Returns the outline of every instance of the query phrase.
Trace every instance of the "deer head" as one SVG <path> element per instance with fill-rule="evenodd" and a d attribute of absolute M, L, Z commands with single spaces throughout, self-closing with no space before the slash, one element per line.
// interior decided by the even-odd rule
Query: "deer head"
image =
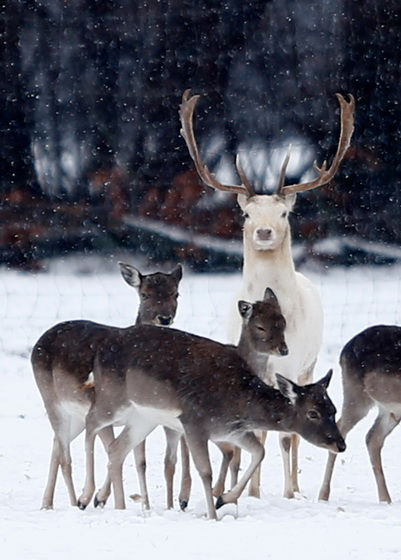
<path fill-rule="evenodd" d="M 285 185 L 286 171 L 290 157 L 290 150 L 283 162 L 276 192 L 272 194 L 256 194 L 250 182 L 246 177 L 240 163 L 238 154 L 236 160 L 236 168 L 242 184 L 236 185 L 221 184 L 202 161 L 196 141 L 193 129 L 193 115 L 196 104 L 200 96 L 196 95 L 191 97 L 189 89 L 184 92 L 179 111 L 181 126 L 181 132 L 200 177 L 205 184 L 219 190 L 227 191 L 238 194 L 238 202 L 244 214 L 244 238 L 248 240 L 256 250 L 275 250 L 280 246 L 285 236 L 289 232 L 288 215 L 294 206 L 296 193 L 311 190 L 326 184 L 333 179 L 349 146 L 354 128 L 354 118 L 355 100 L 351 94 L 349 102 L 341 94 L 336 94 L 341 110 L 341 131 L 337 151 L 329 168 L 325 160 L 320 168 L 314 164 L 317 176 L 314 180 L 300 184 Z"/>
<path fill-rule="evenodd" d="M 242 330 L 239 345 L 240 351 L 245 344 L 249 349 L 265 355 L 286 356 L 288 353 L 288 349 L 285 339 L 286 320 L 282 314 L 278 301 L 274 293 L 270 288 L 266 288 L 263 300 L 252 303 L 242 300 L 238 300 L 238 309 L 242 319 Z"/>
<path fill-rule="evenodd" d="M 152 324 L 158 326 L 168 326 L 172 324 L 177 310 L 178 288 L 179 283 L 182 277 L 182 268 L 179 263 L 170 274 L 158 272 L 148 275 L 144 275 L 137 269 L 131 265 L 119 262 L 120 271 L 127 284 L 133 287 L 137 290 L 140 300 L 140 304 L 138 312 L 136 324 Z"/>

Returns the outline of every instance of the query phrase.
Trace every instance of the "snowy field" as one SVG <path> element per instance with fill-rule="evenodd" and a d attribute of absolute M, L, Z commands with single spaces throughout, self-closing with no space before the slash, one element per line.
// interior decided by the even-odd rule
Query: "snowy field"
<path fill-rule="evenodd" d="M 317 498 L 326 459 L 326 452 L 302 441 L 300 459 L 302 495 L 293 501 L 282 498 L 283 477 L 277 435 L 269 435 L 262 481 L 263 495 L 260 501 L 243 495 L 237 507 L 229 505 L 219 511 L 221 522 L 205 520 L 205 502 L 197 473 L 193 472 L 194 485 L 188 512 L 166 511 L 163 472 L 164 437 L 162 430 L 155 431 L 148 440 L 148 473 L 152 510 L 146 516 L 138 503 L 129 500 L 127 511 L 113 511 L 112 501 L 102 510 L 89 506 L 85 512 L 69 506 L 64 483 L 59 477 L 54 511 L 41 511 L 40 506 L 49 463 L 52 433 L 30 369 L 29 357 L 32 346 L 43 331 L 61 320 L 83 318 L 125 327 L 136 317 L 137 294 L 124 283 L 114 262 L 76 260 L 53 263 L 47 273 L 32 274 L 0 269 L 1 312 L 0 471 L 0 548 L 2 557 L 7 560 L 44 559 L 69 560 L 73 558 L 170 560 L 175 559 L 228 560 L 309 558 L 370 560 L 399 558 L 401 553 L 401 479 L 399 466 L 401 431 L 396 429 L 387 440 L 383 454 L 386 474 L 393 501 L 391 506 L 378 504 L 375 485 L 363 439 L 374 417 L 373 413 L 352 431 L 347 440 L 348 449 L 338 460 L 334 474 L 331 501 L 327 504 L 317 502 Z M 320 289 L 325 309 L 325 335 L 316 375 L 322 377 L 331 366 L 336 371 L 329 391 L 340 412 L 342 399 L 338 355 L 344 343 L 352 336 L 369 325 L 381 323 L 401 323 L 401 266 L 375 268 L 365 267 L 303 270 Z M 184 271 L 176 327 L 223 341 L 226 335 L 226 318 L 239 281 L 239 275 L 192 275 Z M 81 436 L 73 444 L 74 473 L 77 490 L 83 485 L 83 440 Z M 125 465 L 125 487 L 127 495 L 139 491 L 131 453 Z M 101 482 L 107 465 L 100 444 L 97 448 L 97 481 Z M 219 463 L 219 453 L 211 447 L 214 464 Z M 124 257 L 127 262 L 136 264 L 134 258 Z"/>

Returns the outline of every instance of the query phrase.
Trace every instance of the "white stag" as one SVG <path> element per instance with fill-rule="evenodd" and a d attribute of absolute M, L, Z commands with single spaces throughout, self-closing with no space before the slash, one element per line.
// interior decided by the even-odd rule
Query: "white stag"
<path fill-rule="evenodd" d="M 243 275 L 242 285 L 237 298 L 252 301 L 260 299 L 266 287 L 270 287 L 276 295 L 287 324 L 285 335 L 289 351 L 288 357 L 271 358 L 268 363 L 267 370 L 263 378 L 273 385 L 276 371 L 302 385 L 310 382 L 313 377 L 313 371 L 321 345 L 323 326 L 323 313 L 319 292 L 306 277 L 295 270 L 291 248 L 291 235 L 288 217 L 295 203 L 296 193 L 308 191 L 326 184 L 333 179 L 348 148 L 354 127 L 354 114 L 355 102 L 351 94 L 349 102 L 341 94 L 336 94 L 341 110 L 341 130 L 337 151 L 329 168 L 325 161 L 320 168 L 315 164 L 317 176 L 314 180 L 302 184 L 284 185 L 289 155 L 283 160 L 278 189 L 274 194 L 256 194 L 241 166 L 237 155 L 236 165 L 241 185 L 226 185 L 219 182 L 202 161 L 193 130 L 193 114 L 199 95 L 190 97 L 190 90 L 185 90 L 180 107 L 181 132 L 200 177 L 205 184 L 219 190 L 227 191 L 238 194 L 238 202 L 244 214 L 243 242 L 244 246 Z M 284 464 L 284 495 L 290 499 L 298 490 L 298 449 L 299 439 L 296 435 L 282 434 L 280 440 Z M 240 331 L 240 323 L 234 311 L 230 321 L 231 341 L 236 344 Z M 259 480 L 254 477 L 250 495 L 259 496 Z M 290 452 L 292 447 L 292 461 L 290 465 Z"/>

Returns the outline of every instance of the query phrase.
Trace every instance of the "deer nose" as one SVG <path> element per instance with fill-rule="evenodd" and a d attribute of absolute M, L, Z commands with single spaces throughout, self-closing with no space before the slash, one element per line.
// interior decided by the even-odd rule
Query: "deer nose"
<path fill-rule="evenodd" d="M 165 326 L 169 326 L 172 322 L 172 318 L 171 316 L 167 316 L 159 315 L 157 318 L 160 325 Z"/>
<path fill-rule="evenodd" d="M 270 228 L 258 228 L 256 232 L 258 239 L 262 241 L 268 241 L 272 236 L 272 229 Z"/>
<path fill-rule="evenodd" d="M 289 352 L 288 349 L 287 345 L 284 342 L 284 344 L 280 346 L 279 351 L 281 356 L 287 356 Z"/>
<path fill-rule="evenodd" d="M 344 452 L 346 449 L 346 444 L 344 440 L 337 442 L 337 447 L 339 452 Z"/>

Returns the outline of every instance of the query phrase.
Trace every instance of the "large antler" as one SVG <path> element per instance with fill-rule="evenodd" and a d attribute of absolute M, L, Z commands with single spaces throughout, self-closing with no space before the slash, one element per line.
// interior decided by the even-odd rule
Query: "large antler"
<path fill-rule="evenodd" d="M 340 164 L 349 146 L 354 129 L 354 120 L 355 100 L 353 96 L 349 94 L 350 101 L 348 102 L 341 94 L 337 93 L 336 96 L 339 102 L 341 110 L 341 132 L 336 154 L 329 169 L 327 169 L 327 163 L 325 160 L 320 168 L 314 162 L 314 169 L 318 172 L 318 177 L 312 181 L 307 183 L 284 186 L 285 173 L 289 158 L 289 152 L 283 163 L 280 175 L 280 182 L 277 190 L 277 194 L 284 196 L 295 193 L 308 191 L 328 183 L 336 174 Z"/>
<path fill-rule="evenodd" d="M 193 130 L 193 115 L 196 104 L 200 96 L 197 95 L 190 97 L 191 90 L 187 89 L 183 94 L 179 111 L 180 121 L 182 127 L 180 131 L 187 145 L 190 154 L 195 164 L 195 166 L 200 177 L 205 184 L 219 190 L 232 192 L 238 194 L 242 194 L 248 197 L 254 196 L 254 191 L 251 185 L 247 179 L 241 166 L 239 161 L 239 157 L 236 158 L 236 165 L 239 176 L 243 184 L 239 185 L 225 185 L 219 182 L 202 161 L 198 149 Z"/>

